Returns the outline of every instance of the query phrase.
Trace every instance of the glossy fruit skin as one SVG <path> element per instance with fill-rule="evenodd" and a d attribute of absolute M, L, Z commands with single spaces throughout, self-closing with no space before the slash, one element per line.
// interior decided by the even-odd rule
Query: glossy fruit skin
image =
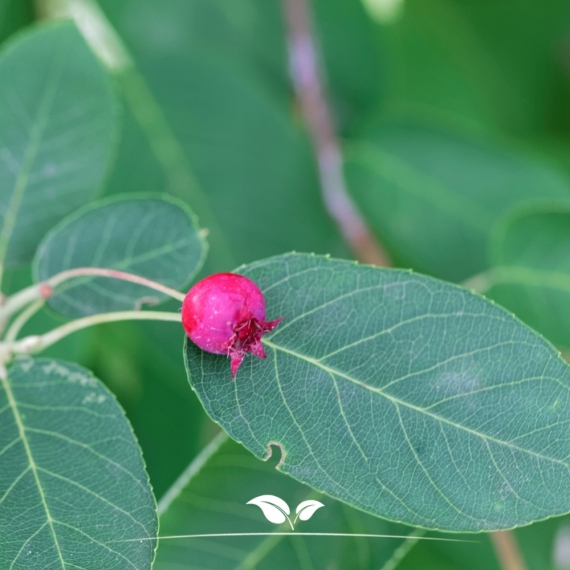
<path fill-rule="evenodd" d="M 251 280 L 241 275 L 230 273 L 217 273 L 197 282 L 188 292 L 183 302 L 182 311 L 182 322 L 184 329 L 192 342 L 205 351 L 216 354 L 225 354 L 231 358 L 231 374 L 233 380 L 247 351 L 261 358 L 267 358 L 260 338 L 275 328 L 283 318 L 267 322 L 264 296 L 258 286 Z"/>

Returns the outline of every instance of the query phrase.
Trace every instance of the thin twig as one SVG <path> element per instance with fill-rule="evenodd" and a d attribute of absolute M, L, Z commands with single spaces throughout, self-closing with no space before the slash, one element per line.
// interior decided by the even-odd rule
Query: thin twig
<path fill-rule="evenodd" d="M 57 342 L 72 333 L 85 328 L 99 324 L 104 323 L 128 320 L 155 320 L 177 322 L 181 322 L 181 315 L 178 313 L 151 311 L 119 311 L 115 312 L 98 314 L 78 319 L 56 328 L 42 335 L 35 335 L 26 337 L 8 346 L 10 351 L 15 354 L 30 354 L 39 352 Z"/>
<path fill-rule="evenodd" d="M 282 0 L 283 8 L 287 21 L 291 75 L 306 125 L 311 137 L 317 158 L 320 181 L 324 203 L 329 213 L 336 221 L 344 237 L 359 260 L 378 266 L 391 266 L 389 256 L 370 230 L 348 193 L 343 172 L 342 156 L 339 142 L 335 132 L 330 108 L 321 79 L 307 0 Z"/>
<path fill-rule="evenodd" d="M 70 279 L 87 276 L 91 277 L 95 276 L 122 280 L 134 283 L 153 289 L 178 300 L 183 302 L 185 294 L 159 283 L 137 275 L 112 269 L 88 267 L 67 270 L 55 275 L 41 283 L 30 286 L 7 298 L 5 304 L 0 307 L 0 323 L 6 323 L 9 317 L 29 304 L 37 300 L 50 298 L 57 286 Z"/>
<path fill-rule="evenodd" d="M 45 299 L 41 299 L 29 305 L 14 321 L 11 325 L 6 334 L 5 341 L 8 343 L 12 343 L 16 340 L 19 333 L 24 324 L 43 307 L 45 303 Z"/>
<path fill-rule="evenodd" d="M 64 271 L 48 279 L 44 284 L 53 289 L 65 281 L 76 277 L 87 276 L 97 276 L 117 279 L 142 285 L 155 290 L 180 301 L 184 301 L 185 295 L 178 291 L 162 284 L 137 275 L 112 269 L 89 267 L 77 268 Z"/>
<path fill-rule="evenodd" d="M 494 548 L 502 570 L 526 570 L 526 566 L 518 545 L 516 538 L 513 531 L 500 531 L 492 533 L 490 535 Z"/>

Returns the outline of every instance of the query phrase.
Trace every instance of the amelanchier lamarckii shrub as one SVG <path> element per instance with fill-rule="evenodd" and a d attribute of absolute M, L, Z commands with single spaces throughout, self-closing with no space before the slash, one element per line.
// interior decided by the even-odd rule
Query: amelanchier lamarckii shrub
<path fill-rule="evenodd" d="M 570 278 L 567 250 L 570 186 L 562 174 L 523 153 L 436 126 L 393 121 L 374 126 L 350 147 L 346 173 L 356 200 L 395 260 L 431 272 L 431 277 L 406 268 L 384 269 L 314 253 L 289 253 L 299 236 L 314 235 L 304 248 L 311 251 L 339 241 L 315 194 L 296 191 L 298 179 L 314 176 L 308 146 L 276 102 L 261 104 L 263 89 L 244 82 L 239 65 L 229 74 L 213 72 L 222 61 L 201 64 L 191 96 L 205 106 L 223 98 L 229 76 L 254 116 L 249 121 L 236 120 L 236 128 L 270 129 L 282 141 L 291 191 L 280 193 L 282 211 L 271 224 L 252 212 L 256 204 L 241 197 L 240 177 L 222 201 L 213 181 L 202 195 L 187 164 L 206 165 L 207 138 L 179 145 L 176 128 L 201 129 L 214 113 L 196 113 L 192 121 L 175 121 L 181 106 L 157 103 L 129 54 L 111 66 L 121 95 L 72 22 L 33 26 L 7 42 L 0 55 L 0 492 L 0 570 L 66 569 L 301 568 L 388 569 L 405 563 L 405 554 L 429 531 L 480 533 L 511 529 L 570 513 L 570 369 L 550 340 L 564 347 L 570 329 L 567 306 Z M 76 359 L 86 361 L 100 349 L 112 387 L 133 383 L 135 395 L 149 389 L 138 385 L 138 362 L 158 361 L 161 373 L 150 395 L 157 400 L 150 414 L 123 398 L 153 471 L 158 469 L 154 432 L 168 425 L 191 397 L 222 430 L 194 433 L 195 441 L 209 442 L 157 504 L 136 435 L 114 393 L 84 366 L 39 354 L 81 329 L 118 321 L 166 321 L 162 334 L 149 336 L 148 353 L 121 359 L 134 336 L 98 337 Z M 424 568 L 496 568 L 484 534 L 473 543 L 437 543 L 450 550 L 425 554 Z M 146 152 L 154 155 L 170 182 L 148 176 L 160 192 L 144 192 L 127 177 L 123 194 L 96 198 L 111 176 L 139 176 L 124 164 Z M 336 62 L 331 83 L 344 94 L 346 123 L 365 94 L 352 94 L 342 77 L 352 71 Z M 326 8 L 343 26 L 372 26 L 363 11 L 346 13 L 330 4 Z M 550 548 L 558 528 L 551 522 L 529 528 Z M 231 152 L 243 143 L 236 133 L 221 129 L 227 138 L 214 152 Z M 251 242 L 248 264 L 221 267 Z M 245 161 L 220 159 L 215 165 L 240 171 Z M 190 386 L 175 385 L 176 370 L 185 365 Z M 453 547 L 473 553 L 453 567 Z M 465 287 L 439 278 L 464 278 L 481 271 Z M 152 26 L 152 7 L 145 6 L 140 25 Z M 226 32 L 240 35 L 228 7 Z M 172 391 L 171 407 L 162 409 L 159 394 Z M 260 149 L 259 165 L 271 154 L 272 141 Z M 316 225 L 306 224 L 292 218 L 303 210 Z M 182 455 L 189 445 L 181 435 L 174 443 Z M 254 47 L 236 42 L 236 58 Z M 256 261 L 264 247 L 276 254 Z M 159 515 L 164 537 L 157 551 Z M 194 209 L 209 223 L 201 230 Z M 485 291 L 508 310 L 470 288 Z M 163 54 L 174 48 L 174 43 L 157 47 Z M 303 538 L 301 530 L 322 534 Z M 468 173 L 477 171 L 479 188 Z"/>

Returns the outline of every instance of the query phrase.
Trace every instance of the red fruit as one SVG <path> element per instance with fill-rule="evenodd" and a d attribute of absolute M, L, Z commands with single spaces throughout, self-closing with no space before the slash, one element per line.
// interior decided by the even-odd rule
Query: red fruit
<path fill-rule="evenodd" d="M 216 354 L 225 354 L 231 358 L 232 381 L 247 351 L 261 358 L 267 358 L 260 337 L 274 329 L 283 318 L 266 322 L 265 300 L 261 291 L 255 283 L 246 277 L 231 273 L 219 273 L 208 277 L 195 284 L 188 292 L 183 302 L 182 311 L 182 324 L 189 338 L 199 347 L 208 352 Z"/>

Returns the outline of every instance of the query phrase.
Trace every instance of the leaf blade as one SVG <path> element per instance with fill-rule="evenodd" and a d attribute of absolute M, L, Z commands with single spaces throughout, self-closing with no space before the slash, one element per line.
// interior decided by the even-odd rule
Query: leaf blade
<path fill-rule="evenodd" d="M 570 507 L 567 493 L 552 494 L 552 485 L 564 478 L 569 468 L 565 453 L 570 449 L 563 427 L 570 420 L 568 368 L 551 346 L 504 310 L 459 287 L 401 270 L 382 270 L 324 258 L 290 254 L 239 269 L 259 284 L 267 299 L 268 318 L 281 313 L 288 319 L 267 338 L 268 359 L 247 358 L 233 384 L 224 377 L 225 359 L 206 354 L 186 343 L 186 359 L 190 381 L 210 416 L 259 457 L 264 457 L 269 442 L 279 442 L 286 452 L 280 469 L 321 491 L 378 516 L 435 529 L 477 531 L 512 527 L 564 512 Z"/>
<path fill-rule="evenodd" d="M 531 156 L 480 137 L 427 124 L 390 120 L 370 127 L 364 142 L 355 143 L 347 152 L 346 173 L 350 191 L 372 228 L 385 243 L 397 264 L 453 281 L 462 281 L 488 267 L 487 250 L 488 236 L 502 216 L 515 207 L 557 200 L 568 203 L 568 182 L 562 173 Z"/>
<path fill-rule="evenodd" d="M 1 96 L 7 103 L 0 114 L 0 203 L 2 207 L 2 228 L 0 232 L 0 263 L 9 267 L 29 262 L 43 234 L 65 215 L 94 196 L 100 185 L 110 159 L 115 137 L 117 106 L 109 80 L 72 23 L 40 26 L 8 44 L 0 59 L 0 74 Z"/>
<path fill-rule="evenodd" d="M 544 335 L 557 346 L 566 350 L 570 347 L 570 314 L 567 309 L 570 292 L 570 257 L 568 253 L 570 234 L 568 227 L 570 220 L 570 209 L 567 205 L 554 203 L 540 208 L 520 209 L 507 216 L 494 234 L 490 249 L 491 269 L 480 276 L 483 289 L 486 295 L 515 313 L 518 317 Z"/>
<path fill-rule="evenodd" d="M 207 250 L 205 241 L 198 229 L 196 220 L 190 209 L 181 201 L 162 195 L 129 195 L 125 197 L 111 197 L 91 204 L 65 219 L 44 238 L 38 249 L 34 262 L 35 281 L 41 282 L 62 271 L 79 267 L 100 267 L 133 273 L 177 289 L 188 283 L 201 267 Z M 143 286 L 114 279 L 82 277 L 70 280 L 58 287 L 47 303 L 55 310 L 69 317 L 83 316 L 96 313 L 138 308 L 142 302 L 156 303 L 166 297 Z"/>
<path fill-rule="evenodd" d="M 109 391 L 86 370 L 78 366 L 47 359 L 28 359 L 17 360 L 10 368 L 0 390 L 0 408 L 4 415 L 0 430 L 0 448 L 5 455 L 6 466 L 0 474 L 0 520 L 7 531 L 1 535 L 0 564 L 27 568 L 37 567 L 40 562 L 46 566 L 66 568 L 71 563 L 87 566 L 97 560 L 98 568 L 123 568 L 125 563 L 143 568 L 150 568 L 154 555 L 157 524 L 153 498 L 138 447 L 124 414 Z M 117 536 L 124 538 L 146 538 L 141 542 L 117 541 Z"/>

